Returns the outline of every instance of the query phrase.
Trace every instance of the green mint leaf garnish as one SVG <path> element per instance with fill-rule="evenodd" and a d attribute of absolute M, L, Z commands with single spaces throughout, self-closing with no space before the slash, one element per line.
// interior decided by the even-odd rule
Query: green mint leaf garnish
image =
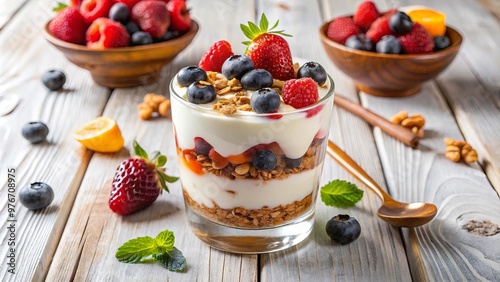
<path fill-rule="evenodd" d="M 138 263 L 158 253 L 158 247 L 153 238 L 147 236 L 145 237 L 139 237 L 135 239 L 130 240 L 119 247 L 115 256 L 120 262 L 131 263 Z"/>
<path fill-rule="evenodd" d="M 363 196 L 363 190 L 360 190 L 355 184 L 342 180 L 335 180 L 328 183 L 322 187 L 320 191 L 321 199 L 326 205 L 330 206 L 334 206 L 340 208 L 346 208 L 353 207 Z"/>
<path fill-rule="evenodd" d="M 157 262 L 165 268 L 171 271 L 182 272 L 187 268 L 187 262 L 181 251 L 174 247 L 175 237 L 173 232 L 169 230 L 164 230 L 157 235 L 154 239 L 148 236 L 138 238 L 130 240 L 120 247 L 119 247 L 115 256 L 120 262 L 129 263 L 146 263 Z"/>
<path fill-rule="evenodd" d="M 163 254 L 155 256 L 155 257 L 160 264 L 165 268 L 171 271 L 179 272 L 183 272 L 187 269 L 187 264 L 186 260 L 181 251 L 174 247 L 172 250 Z"/>
<path fill-rule="evenodd" d="M 166 230 L 161 232 L 156 236 L 155 241 L 160 253 L 164 253 L 169 251 L 173 249 L 174 247 L 175 238 L 174 233 L 168 230 Z"/>

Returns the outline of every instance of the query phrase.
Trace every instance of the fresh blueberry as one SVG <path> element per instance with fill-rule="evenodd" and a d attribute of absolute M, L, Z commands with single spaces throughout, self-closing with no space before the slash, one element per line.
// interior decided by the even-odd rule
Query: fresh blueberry
<path fill-rule="evenodd" d="M 188 86 L 187 91 L 187 97 L 189 102 L 196 104 L 204 104 L 209 103 L 215 100 L 216 98 L 216 93 L 215 88 L 213 85 L 209 85 L 201 84 L 197 82 L 194 82 Z"/>
<path fill-rule="evenodd" d="M 450 46 L 451 43 L 448 37 L 446 36 L 438 36 L 433 38 L 435 46 L 433 51 L 437 51 L 442 50 Z"/>
<path fill-rule="evenodd" d="M 275 155 L 271 150 L 264 149 L 256 152 L 254 154 L 252 158 L 252 163 L 254 167 L 258 170 L 270 171 L 274 169 L 276 167 L 277 163 L 277 159 Z"/>
<path fill-rule="evenodd" d="M 130 21 L 130 11 L 128 7 L 125 4 L 121 3 L 116 3 L 110 8 L 109 13 L 109 19 L 120 23 L 125 24 Z"/>
<path fill-rule="evenodd" d="M 257 113 L 271 113 L 276 111 L 279 107 L 281 103 L 280 97 L 278 93 L 274 90 L 270 88 L 262 88 L 253 93 L 250 100 L 250 104 L 253 110 Z"/>
<path fill-rule="evenodd" d="M 19 194 L 19 199 L 21 203 L 27 208 L 31 210 L 36 210 L 44 208 L 48 206 L 52 201 L 54 197 L 54 193 L 51 187 L 45 183 L 41 182 L 35 182 L 28 185 L 24 186 L 20 189 Z"/>
<path fill-rule="evenodd" d="M 195 143 L 195 150 L 196 154 L 206 155 L 208 156 L 210 151 L 212 148 L 212 146 L 206 141 L 203 138 L 199 137 L 195 137 L 194 141 Z"/>
<path fill-rule="evenodd" d="M 294 159 L 289 158 L 285 157 L 285 162 L 288 168 L 294 168 L 299 167 L 302 162 L 302 157 L 301 157 Z"/>
<path fill-rule="evenodd" d="M 393 35 L 385 35 L 377 42 L 376 47 L 376 52 L 380 53 L 389 54 L 398 54 L 400 53 L 402 48 L 400 43 L 398 39 Z"/>
<path fill-rule="evenodd" d="M 42 75 L 42 81 L 45 86 L 50 90 L 52 91 L 56 91 L 62 88 L 66 81 L 66 76 L 64 72 L 60 70 L 54 69 L 53 69 L 46 72 Z"/>
<path fill-rule="evenodd" d="M 126 29 L 130 35 L 134 34 L 136 32 L 141 31 L 140 27 L 135 23 L 131 21 L 129 22 L 125 25 Z"/>
<path fill-rule="evenodd" d="M 170 40 L 178 37 L 182 35 L 183 34 L 181 31 L 175 30 L 170 30 L 170 29 L 166 31 L 166 33 L 159 37 L 153 39 L 155 43 L 156 42 L 161 42 Z"/>
<path fill-rule="evenodd" d="M 146 45 L 151 44 L 153 43 L 153 39 L 152 37 L 149 33 L 142 31 L 138 31 L 134 33 L 133 33 L 131 37 L 131 41 L 132 45 L 136 46 L 141 45 Z"/>
<path fill-rule="evenodd" d="M 250 71 L 254 69 L 254 64 L 252 60 L 248 57 L 244 55 L 233 55 L 227 59 L 223 64 L 222 69 L 222 74 L 229 80 L 234 78 L 241 79 L 243 75 Z"/>
<path fill-rule="evenodd" d="M 241 77 L 241 84 L 245 89 L 250 90 L 257 90 L 262 88 L 271 87 L 273 84 L 273 78 L 271 74 L 267 70 L 261 69 L 255 69 L 248 72 Z"/>
<path fill-rule="evenodd" d="M 373 47 L 373 43 L 370 38 L 366 37 L 366 35 L 361 33 L 362 34 L 353 35 L 349 37 L 348 38 L 345 43 L 345 46 L 349 47 L 354 49 L 367 51 L 371 51 Z"/>
<path fill-rule="evenodd" d="M 24 125 L 22 129 L 22 133 L 23 137 L 29 141 L 34 144 L 39 143 L 45 140 L 49 132 L 47 125 L 42 122 L 38 121 L 34 122 L 28 122 L 30 123 Z"/>
<path fill-rule="evenodd" d="M 413 28 L 413 24 L 414 24 L 410 17 L 405 13 L 401 11 L 398 11 L 389 18 L 389 27 L 392 32 L 397 35 L 402 35 L 407 33 Z"/>
<path fill-rule="evenodd" d="M 195 82 L 198 82 L 202 80 L 206 81 L 208 78 L 207 73 L 202 69 L 196 66 L 188 66 L 183 68 L 182 68 L 177 75 L 177 81 L 181 86 L 186 87 L 190 85 Z"/>
<path fill-rule="evenodd" d="M 342 245 L 348 244 L 354 241 L 359 237 L 361 232 L 361 228 L 359 223 L 356 219 L 345 214 L 340 214 L 336 216 L 331 218 L 326 224 L 326 232 L 329 237 L 336 242 Z"/>
<path fill-rule="evenodd" d="M 319 63 L 315 62 L 307 62 L 298 69 L 297 78 L 308 77 L 312 78 L 318 85 L 322 85 L 326 82 L 327 78 L 327 75 L 325 70 Z"/>

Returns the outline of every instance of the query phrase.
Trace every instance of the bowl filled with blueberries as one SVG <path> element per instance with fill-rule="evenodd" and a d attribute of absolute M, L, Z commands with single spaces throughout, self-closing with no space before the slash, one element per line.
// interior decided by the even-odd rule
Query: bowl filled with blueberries
<path fill-rule="evenodd" d="M 61 51 L 68 60 L 80 67 L 89 70 L 94 81 L 98 84 L 109 88 L 130 87 L 148 84 L 157 81 L 164 66 L 169 63 L 192 42 L 199 29 L 197 22 L 191 19 L 189 11 L 184 0 L 155 1 L 87 0 L 79 1 L 71 0 L 69 5 L 62 4 L 55 9 L 56 14 L 45 26 L 43 30 L 46 40 Z"/>
<path fill-rule="evenodd" d="M 339 16 L 323 24 L 320 29 L 320 37 L 327 55 L 340 70 L 353 79 L 355 85 L 359 90 L 371 95 L 386 97 L 403 97 L 413 95 L 420 91 L 422 83 L 434 78 L 450 65 L 458 53 L 462 42 L 462 37 L 459 32 L 444 23 L 447 15 L 426 7 L 414 6 L 394 9 L 384 12 L 380 12 L 372 1 L 365 1 L 360 4 L 353 15 Z"/>

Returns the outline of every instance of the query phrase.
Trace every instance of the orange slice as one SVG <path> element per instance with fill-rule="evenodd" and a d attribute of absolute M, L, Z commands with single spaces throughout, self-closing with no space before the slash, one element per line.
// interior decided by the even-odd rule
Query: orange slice
<path fill-rule="evenodd" d="M 441 36 L 445 34 L 446 28 L 445 21 L 446 15 L 437 11 L 427 8 L 418 8 L 416 9 L 412 9 L 407 11 L 408 16 L 413 20 L 411 21 L 417 22 L 425 28 L 429 33 L 432 37 Z"/>
<path fill-rule="evenodd" d="M 108 117 L 97 117 L 87 123 L 81 128 L 74 132 L 73 137 L 85 147 L 93 151 L 105 153 L 116 152 L 122 148 L 124 144 L 124 140 L 117 124 L 114 120 Z"/>

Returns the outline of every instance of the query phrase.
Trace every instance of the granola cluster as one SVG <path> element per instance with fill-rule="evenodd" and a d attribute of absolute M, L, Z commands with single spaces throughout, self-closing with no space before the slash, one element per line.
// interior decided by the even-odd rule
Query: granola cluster
<path fill-rule="evenodd" d="M 301 215 L 311 207 L 312 203 L 312 194 L 310 194 L 301 200 L 284 206 L 280 205 L 272 208 L 266 207 L 259 209 L 249 210 L 241 207 L 230 209 L 223 209 L 214 203 L 214 207 L 210 208 L 199 204 L 195 201 L 183 190 L 185 200 L 191 209 L 215 221 L 231 226 L 251 228 L 257 228 L 270 227 L 282 224 Z M 228 191 L 229 193 L 233 191 Z"/>

